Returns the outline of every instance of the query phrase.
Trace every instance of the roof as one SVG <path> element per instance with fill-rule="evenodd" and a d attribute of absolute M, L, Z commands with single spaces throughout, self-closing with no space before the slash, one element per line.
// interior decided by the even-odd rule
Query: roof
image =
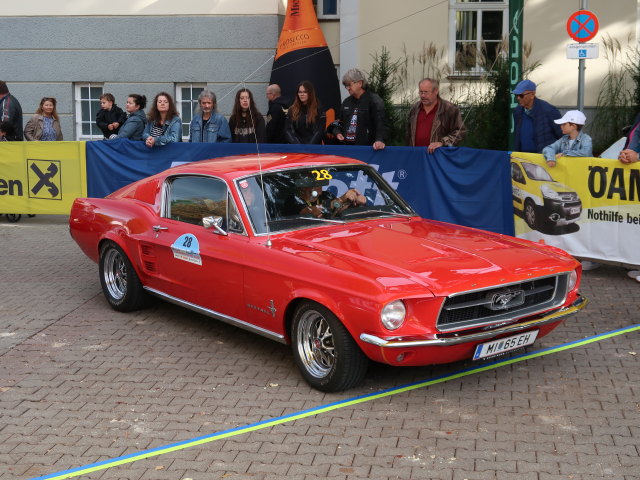
<path fill-rule="evenodd" d="M 327 165 L 342 164 L 365 163 L 355 159 L 334 155 L 291 153 L 271 154 L 253 154 L 223 157 L 193 162 L 175 167 L 164 173 L 178 174 L 185 173 L 227 176 L 231 178 L 236 178 L 255 173 L 262 169 L 263 172 L 290 168 L 303 167 L 311 165 Z"/>

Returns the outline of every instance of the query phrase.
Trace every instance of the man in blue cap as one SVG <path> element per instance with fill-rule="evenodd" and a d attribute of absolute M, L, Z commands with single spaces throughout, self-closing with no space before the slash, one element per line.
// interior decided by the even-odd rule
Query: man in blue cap
<path fill-rule="evenodd" d="M 521 80 L 512 92 L 520 105 L 514 110 L 515 134 L 515 142 L 514 151 L 541 153 L 544 147 L 553 143 L 562 136 L 561 130 L 554 120 L 559 119 L 561 115 L 558 109 L 547 102 L 536 97 L 536 84 L 530 80 Z"/>

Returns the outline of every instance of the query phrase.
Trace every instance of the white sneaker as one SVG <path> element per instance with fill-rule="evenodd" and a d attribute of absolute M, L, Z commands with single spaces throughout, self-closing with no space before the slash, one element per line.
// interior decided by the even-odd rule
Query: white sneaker
<path fill-rule="evenodd" d="M 583 271 L 592 270 L 600 267 L 601 266 L 598 262 L 586 261 L 586 260 L 581 262 L 582 268 Z"/>
<path fill-rule="evenodd" d="M 627 274 L 630 278 L 632 278 L 637 281 L 640 282 L 640 270 L 631 270 L 633 271 L 628 271 Z"/>

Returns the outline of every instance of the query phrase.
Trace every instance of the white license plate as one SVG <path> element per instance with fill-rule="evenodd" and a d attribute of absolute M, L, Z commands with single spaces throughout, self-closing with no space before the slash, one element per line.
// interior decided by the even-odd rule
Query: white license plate
<path fill-rule="evenodd" d="M 538 330 L 535 330 L 504 338 L 477 345 L 473 360 L 476 360 L 493 356 L 503 353 L 529 345 L 533 344 L 538 334 Z"/>
<path fill-rule="evenodd" d="M 580 213 L 580 207 L 571 207 L 570 210 L 570 214 L 576 214 Z"/>

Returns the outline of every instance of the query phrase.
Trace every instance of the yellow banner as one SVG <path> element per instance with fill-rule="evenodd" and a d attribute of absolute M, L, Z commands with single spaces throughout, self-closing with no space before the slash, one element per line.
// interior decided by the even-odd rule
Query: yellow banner
<path fill-rule="evenodd" d="M 85 142 L 31 142 L 0 142 L 0 214 L 68 214 L 74 200 L 78 197 L 87 197 L 85 155 L 86 147 Z"/>
<path fill-rule="evenodd" d="M 516 236 L 535 241 L 543 240 L 548 244 L 560 247 L 572 254 L 581 257 L 636 265 L 640 265 L 640 252 L 634 239 L 640 238 L 640 163 L 624 164 L 617 160 L 600 158 L 559 157 L 555 167 L 549 167 L 541 154 L 513 152 L 511 156 L 511 167 L 514 214 Z"/>

